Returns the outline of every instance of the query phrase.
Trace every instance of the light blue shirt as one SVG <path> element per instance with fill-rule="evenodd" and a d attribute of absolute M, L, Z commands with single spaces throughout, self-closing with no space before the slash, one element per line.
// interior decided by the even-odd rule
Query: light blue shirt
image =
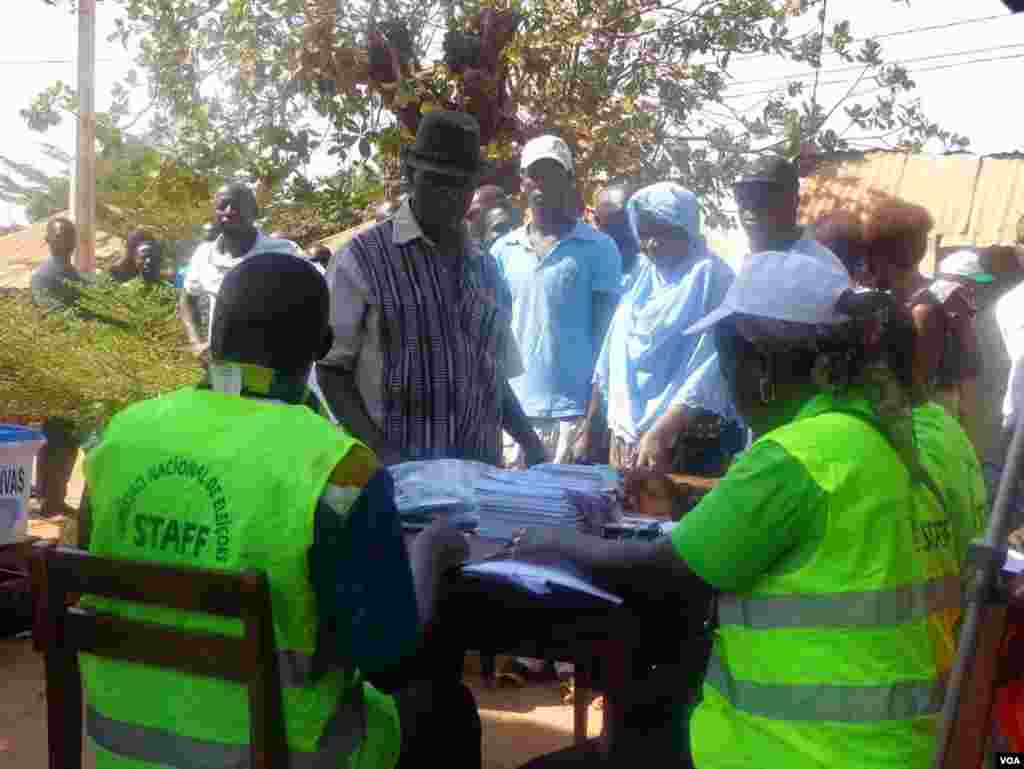
<path fill-rule="evenodd" d="M 589 400 L 594 362 L 603 340 L 593 338 L 594 293 L 602 293 L 617 296 L 621 290 L 622 276 L 621 256 L 613 240 L 584 222 L 580 222 L 540 261 L 531 246 L 526 226 L 509 233 L 494 244 L 491 249 L 508 282 L 513 297 L 512 320 L 513 333 L 521 352 L 525 373 L 509 381 L 527 416 L 531 418 L 564 418 L 584 415 Z"/>

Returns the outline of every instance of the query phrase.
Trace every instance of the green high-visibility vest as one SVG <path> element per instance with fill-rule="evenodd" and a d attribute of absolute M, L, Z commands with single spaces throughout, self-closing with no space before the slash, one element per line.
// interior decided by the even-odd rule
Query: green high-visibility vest
<path fill-rule="evenodd" d="M 365 703 L 358 671 L 314 666 L 319 624 L 306 560 L 313 541 L 315 507 L 335 466 L 358 443 L 351 437 L 304 406 L 291 406 L 189 388 L 131 406 L 114 417 L 85 464 L 92 512 L 90 551 L 96 555 L 240 573 L 250 569 L 264 571 L 269 581 L 291 767 L 346 766 L 359 752 L 365 725 Z M 86 698 L 86 730 L 96 749 L 98 767 L 151 768 L 248 767 L 250 726 L 246 689 L 238 684 L 82 654 L 81 664 Z M 90 597 L 86 602 L 93 609 L 180 628 L 241 635 L 240 621 Z M 358 763 L 385 768 L 394 765 L 399 746 L 391 745 L 379 764 L 362 757 Z"/>
<path fill-rule="evenodd" d="M 852 769 L 922 769 L 930 765 L 946 679 L 955 655 L 956 629 L 961 613 L 960 559 L 957 527 L 968 517 L 966 511 L 950 511 L 924 484 L 912 482 L 908 470 L 881 432 L 861 413 L 839 413 L 829 396 L 819 396 L 806 406 L 796 420 L 762 437 L 783 447 L 825 492 L 828 516 L 823 541 L 810 559 L 790 572 L 768 570 L 746 593 L 719 596 L 719 626 L 701 700 L 690 721 L 691 747 L 697 769 L 807 769 L 825 767 Z M 961 459 L 950 450 L 950 461 Z"/>

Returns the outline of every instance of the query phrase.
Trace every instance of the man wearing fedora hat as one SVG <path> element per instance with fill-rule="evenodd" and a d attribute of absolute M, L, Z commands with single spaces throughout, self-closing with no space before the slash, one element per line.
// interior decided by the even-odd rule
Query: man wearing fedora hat
<path fill-rule="evenodd" d="M 414 145 L 404 153 L 404 170 L 410 193 L 393 216 L 358 234 L 335 260 L 327 276 L 331 294 L 331 322 L 335 339 L 331 351 L 318 366 L 320 384 L 335 415 L 388 464 L 418 459 L 456 458 L 499 463 L 501 429 L 518 439 L 532 464 L 543 460 L 543 449 L 507 382 L 523 370 L 506 311 L 512 301 L 494 258 L 479 252 L 467 237 L 464 220 L 481 166 L 479 125 L 469 114 L 436 110 L 423 116 Z"/>

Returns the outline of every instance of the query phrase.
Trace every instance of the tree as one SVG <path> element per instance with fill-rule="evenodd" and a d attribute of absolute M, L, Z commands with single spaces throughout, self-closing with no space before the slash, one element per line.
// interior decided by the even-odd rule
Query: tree
<path fill-rule="evenodd" d="M 30 222 L 42 221 L 57 213 L 69 209 L 70 181 L 66 175 L 53 176 L 31 165 L 0 155 L 0 164 L 8 170 L 0 175 L 0 200 L 23 206 Z M 46 156 L 66 167 L 71 160 L 67 153 L 52 145 L 44 144 L 43 151 Z"/>
<path fill-rule="evenodd" d="M 826 0 L 776 3 L 760 0 L 532 0 L 523 11 L 524 24 L 505 53 L 506 84 L 522 125 L 509 138 L 514 144 L 546 131 L 562 134 L 573 147 L 585 198 L 604 180 L 624 177 L 638 183 L 675 178 L 698 194 L 713 225 L 728 224 L 721 204 L 738 172 L 753 153 L 769 151 L 795 157 L 806 152 L 845 150 L 848 139 L 832 127 L 838 117 L 847 118 L 849 128 L 879 129 L 899 147 L 916 150 L 935 136 L 949 148 L 965 148 L 967 139 L 944 130 L 926 118 L 919 104 L 909 98 L 915 85 L 905 68 L 885 63 L 879 43 L 866 39 L 855 45 L 849 21 L 830 19 Z M 730 107 L 730 70 L 739 55 L 767 55 L 798 63 L 814 71 L 813 88 L 800 81 L 778 84 L 760 110 L 748 115 Z M 817 90 L 824 57 L 856 70 L 850 79 L 855 85 L 836 103 L 824 103 Z M 509 157 L 515 150 L 505 141 L 487 148 L 491 157 Z M 519 10 L 514 0 L 483 0 L 484 6 L 505 10 Z M 793 25 L 800 19 L 814 20 L 817 29 L 798 35 Z M 856 86 L 871 83 L 873 100 L 856 99 Z M 470 27 L 476 9 L 466 7 Z"/>
<path fill-rule="evenodd" d="M 211 197 L 219 179 L 204 176 L 157 151 L 142 138 L 126 136 L 119 131 L 104 131 L 99 133 L 101 149 L 97 159 L 97 222 L 106 232 L 123 237 L 136 228 L 148 229 L 158 237 L 170 240 L 190 238 L 202 223 L 209 220 Z M 34 223 L 69 209 L 70 180 L 67 175 L 51 175 L 31 165 L 0 156 L 0 162 L 10 173 L 0 173 L 0 200 L 24 206 L 28 219 Z M 66 166 L 71 159 L 57 148 L 44 144 L 44 153 Z"/>
<path fill-rule="evenodd" d="M 149 83 L 154 133 L 161 151 L 203 174 L 247 173 L 259 181 L 263 202 L 321 146 L 343 161 L 355 149 L 393 175 L 399 150 L 419 114 L 454 101 L 469 110 L 481 92 L 503 104 L 502 114 L 515 116 L 485 149 L 492 160 L 510 162 L 521 142 L 542 131 L 558 131 L 574 146 L 585 195 L 609 177 L 627 177 L 639 182 L 668 178 L 681 181 L 701 197 L 712 225 L 727 221 L 720 203 L 749 155 L 770 150 L 794 156 L 802 150 L 844 149 L 849 139 L 836 126 L 878 131 L 895 146 L 916 149 L 934 136 L 953 149 L 966 146 L 966 140 L 929 121 L 912 97 L 914 83 L 905 67 L 886 63 L 877 41 L 855 39 L 850 23 L 836 16 L 835 0 L 752 0 L 414 0 L 373 0 L 341 6 L 334 0 L 109 0 L 106 11 L 117 13 L 117 38 L 139 43 L 138 66 Z M 807 66 L 812 75 L 768 88 L 768 99 L 755 113 L 733 108 L 730 91 L 737 56 L 769 56 Z M 477 41 L 476 60 L 497 53 L 481 44 L 494 12 L 521 16 L 516 33 L 483 80 L 451 55 L 454 40 Z M 835 104 L 822 101 L 818 86 L 825 58 L 852 69 L 853 88 Z M 26 113 L 32 125 L 43 128 L 54 119 L 44 98 Z M 126 88 L 115 94 L 114 126 L 127 115 Z M 396 79 L 380 76 L 382 65 L 398 72 Z M 870 85 L 875 92 L 858 94 L 857 87 Z M 492 91 L 507 87 L 508 100 Z"/>
<path fill-rule="evenodd" d="M 329 177 L 311 180 L 299 175 L 290 180 L 268 209 L 266 228 L 270 231 L 280 231 L 302 246 L 308 248 L 318 241 L 343 231 L 363 221 L 365 211 L 386 195 L 384 181 L 365 163 L 360 163 Z"/>

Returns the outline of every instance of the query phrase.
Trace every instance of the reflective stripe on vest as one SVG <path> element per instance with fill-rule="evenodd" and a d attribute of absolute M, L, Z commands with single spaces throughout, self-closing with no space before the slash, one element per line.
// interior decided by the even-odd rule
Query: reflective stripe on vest
<path fill-rule="evenodd" d="M 712 653 L 705 681 L 712 686 L 737 709 L 750 714 L 776 720 L 797 721 L 870 722 L 909 719 L 939 714 L 947 686 L 945 679 L 938 680 L 902 682 L 876 686 L 837 686 L 825 684 L 769 684 L 736 680 L 721 662 L 717 654 Z"/>
<path fill-rule="evenodd" d="M 883 590 L 812 595 L 794 595 L 774 597 L 740 597 L 733 594 L 720 594 L 718 601 L 718 616 L 720 625 L 736 625 L 757 630 L 792 628 L 859 627 L 898 625 L 925 617 L 933 612 L 959 608 L 962 604 L 962 586 L 958 576 L 948 575 L 921 583 Z"/>
<path fill-rule="evenodd" d="M 126 723 L 105 717 L 92 707 L 86 707 L 86 733 L 99 747 L 123 758 L 179 769 L 247 769 L 251 767 L 249 745 L 223 743 L 192 738 L 161 729 Z M 325 733 L 322 740 L 326 745 L 315 753 L 290 752 L 288 765 L 292 769 L 337 769 L 352 747 L 349 739 L 345 739 L 346 746 L 332 744 L 331 735 Z"/>

